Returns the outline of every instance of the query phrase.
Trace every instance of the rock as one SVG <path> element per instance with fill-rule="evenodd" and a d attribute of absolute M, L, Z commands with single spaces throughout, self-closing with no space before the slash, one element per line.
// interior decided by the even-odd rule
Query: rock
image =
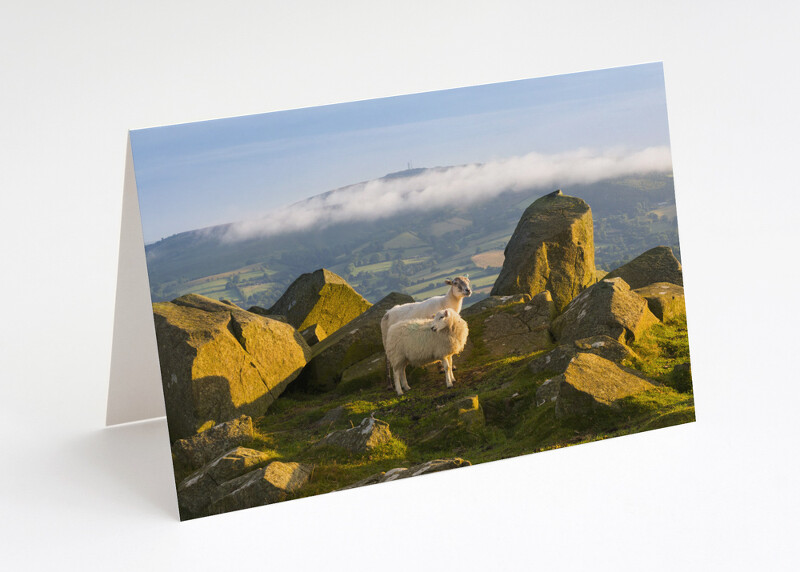
<path fill-rule="evenodd" d="M 363 419 L 359 425 L 350 429 L 335 431 L 325 436 L 316 446 L 331 446 L 340 447 L 355 453 L 365 452 L 374 448 L 381 444 L 388 442 L 393 438 L 388 423 L 370 417 Z"/>
<path fill-rule="evenodd" d="M 467 429 L 475 429 L 484 426 L 485 420 L 484 413 L 482 409 L 477 395 L 466 397 L 455 403 L 458 424 Z"/>
<path fill-rule="evenodd" d="M 570 303 L 563 313 L 552 322 L 551 330 L 555 338 L 562 344 L 597 335 L 605 335 L 622 343 L 630 343 L 639 338 L 645 330 L 659 321 L 650 311 L 644 298 L 633 292 L 621 278 L 608 279 L 606 278 L 586 290 Z"/>
<path fill-rule="evenodd" d="M 415 301 L 411 296 L 399 293 L 392 292 L 346 326 L 335 332 L 313 347 L 310 361 L 293 385 L 318 390 L 331 390 L 341 381 L 343 372 L 352 365 L 383 351 L 380 322 L 386 311 L 396 305 Z"/>
<path fill-rule="evenodd" d="M 319 324 L 313 324 L 300 332 L 301 335 L 305 340 L 310 347 L 327 337 L 327 333 L 325 331 Z"/>
<path fill-rule="evenodd" d="M 662 321 L 667 321 L 682 315 L 686 315 L 684 291 L 682 286 L 666 282 L 659 282 L 633 290 L 646 300 L 652 313 Z"/>
<path fill-rule="evenodd" d="M 329 270 L 323 268 L 311 273 L 303 274 L 295 280 L 277 302 L 267 312 L 271 314 L 287 315 L 288 322 L 301 331 L 313 325 L 319 325 L 323 339 L 366 311 L 371 305 L 342 278 Z"/>
<path fill-rule="evenodd" d="M 527 294 L 516 294 L 518 295 L 500 296 L 490 296 L 463 309 L 460 314 L 465 319 L 468 317 L 476 315 L 488 309 L 496 309 L 523 302 L 529 301 L 532 297 Z"/>
<path fill-rule="evenodd" d="M 299 490 L 309 479 L 314 466 L 292 462 L 284 462 L 274 461 L 267 466 L 248 473 L 230 481 L 223 483 L 220 487 L 220 492 L 225 494 L 209 505 L 208 514 L 216 514 L 279 502 L 287 499 L 290 494 Z"/>
<path fill-rule="evenodd" d="M 565 370 L 571 360 L 580 352 L 592 353 L 614 362 L 618 362 L 635 357 L 636 353 L 623 344 L 607 336 L 601 335 L 574 341 L 572 344 L 562 344 L 546 354 L 540 356 L 530 362 L 528 366 L 533 375 L 546 371 L 561 373 Z"/>
<path fill-rule="evenodd" d="M 359 487 L 369 485 L 438 472 L 442 471 L 472 465 L 469 461 L 459 458 L 454 458 L 450 459 L 438 459 L 415 465 L 409 468 L 400 467 L 373 475 L 339 490 L 345 490 Z"/>
<path fill-rule="evenodd" d="M 252 420 L 248 415 L 242 415 L 237 419 L 216 425 L 191 437 L 176 441 L 172 447 L 173 460 L 176 466 L 184 470 L 193 470 L 201 467 L 226 452 L 252 440 L 254 436 Z"/>
<path fill-rule="evenodd" d="M 613 278 L 620 277 L 633 289 L 640 288 L 656 282 L 666 282 L 682 286 L 683 285 L 681 264 L 674 255 L 670 247 L 664 246 L 659 246 L 649 250 L 620 267 L 610 272 L 605 278 Z"/>
<path fill-rule="evenodd" d="M 347 412 L 346 408 L 343 406 L 338 406 L 326 412 L 321 419 L 312 425 L 312 429 L 322 429 L 327 430 L 334 424 L 341 420 Z"/>
<path fill-rule="evenodd" d="M 476 343 L 482 344 L 492 356 L 522 355 L 547 348 L 553 344 L 549 329 L 551 321 L 555 314 L 555 307 L 549 291 L 544 291 L 531 298 L 526 295 L 490 298 L 485 305 L 471 312 L 462 312 L 470 327 L 473 337 L 466 346 L 463 359 L 467 359 L 473 350 Z"/>
<path fill-rule="evenodd" d="M 374 354 L 363 360 L 349 367 L 342 372 L 341 381 L 339 387 L 342 389 L 353 388 L 357 385 L 359 386 L 371 385 L 373 382 L 378 384 L 385 378 L 386 368 L 386 360 L 384 352 L 379 352 Z"/>
<path fill-rule="evenodd" d="M 262 307 L 258 306 L 251 306 L 247 311 L 261 316 L 270 318 L 281 322 L 288 323 L 288 318 L 284 315 L 270 314 L 268 310 Z"/>
<path fill-rule="evenodd" d="M 256 315 L 202 296 L 190 294 L 167 303 L 153 304 L 155 326 L 170 437 L 172 441 L 195 434 L 200 429 L 244 415 L 261 416 L 273 401 L 300 372 L 311 356 L 309 346 L 291 325 Z"/>
<path fill-rule="evenodd" d="M 548 380 L 536 390 L 537 405 L 541 406 L 549 402 L 555 402 L 555 413 L 558 418 L 590 414 L 602 408 L 614 408 L 617 400 L 657 387 L 652 382 L 638 375 L 628 372 L 612 362 L 594 354 L 580 352 L 576 355 L 562 374 Z"/>
<path fill-rule="evenodd" d="M 269 463 L 271 458 L 268 454 L 248 448 L 238 447 L 222 455 L 182 481 L 177 488 L 179 507 L 182 519 L 201 517 L 207 506 L 222 496 L 224 489 L 220 489 L 220 484 L 233 479 Z"/>
<path fill-rule="evenodd" d="M 523 294 L 533 296 L 545 290 L 550 291 L 557 310 L 561 311 L 581 291 L 595 282 L 593 223 L 591 209 L 582 199 L 565 195 L 560 190 L 539 198 L 526 209 L 506 247 L 504 264 L 491 292 L 492 296 Z"/>

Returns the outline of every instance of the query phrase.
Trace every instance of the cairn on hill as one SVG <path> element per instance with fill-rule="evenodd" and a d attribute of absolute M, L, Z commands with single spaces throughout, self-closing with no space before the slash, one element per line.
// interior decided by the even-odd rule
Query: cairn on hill
<path fill-rule="evenodd" d="M 559 190 L 538 199 L 525 210 L 505 250 L 504 264 L 491 292 L 491 296 L 504 296 L 526 294 L 532 297 L 545 290 L 550 291 L 557 311 L 561 312 L 574 297 L 596 281 L 595 272 L 592 208 L 582 199 L 565 195 Z"/>

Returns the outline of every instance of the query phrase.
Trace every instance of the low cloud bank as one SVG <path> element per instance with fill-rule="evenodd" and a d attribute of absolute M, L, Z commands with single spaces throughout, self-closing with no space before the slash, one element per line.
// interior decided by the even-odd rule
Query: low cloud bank
<path fill-rule="evenodd" d="M 414 176 L 378 179 L 354 185 L 277 209 L 262 217 L 232 224 L 222 238 L 226 243 L 313 228 L 317 229 L 340 223 L 381 219 L 402 213 L 464 205 L 488 200 L 506 191 L 516 192 L 538 188 L 553 190 L 562 186 L 569 195 L 569 185 L 588 184 L 610 178 L 641 173 L 666 172 L 671 170 L 671 155 L 668 147 L 651 147 L 636 152 L 580 150 L 550 155 L 533 153 L 485 163 L 430 170 Z"/>

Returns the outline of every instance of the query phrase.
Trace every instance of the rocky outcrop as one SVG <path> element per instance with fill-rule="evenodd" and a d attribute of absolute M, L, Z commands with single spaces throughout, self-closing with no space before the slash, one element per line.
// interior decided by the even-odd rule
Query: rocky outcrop
<path fill-rule="evenodd" d="M 560 373 L 566 369 L 572 359 L 580 352 L 592 353 L 614 362 L 618 362 L 635 357 L 635 353 L 625 345 L 607 336 L 601 335 L 577 340 L 570 344 L 562 344 L 551 351 L 538 357 L 530 362 L 528 367 L 533 374 L 541 373 L 546 371 Z"/>
<path fill-rule="evenodd" d="M 296 492 L 309 480 L 313 467 L 307 464 L 274 461 L 265 467 L 256 470 L 224 483 L 219 488 L 219 498 L 210 504 L 207 510 L 207 514 L 216 514 L 270 504 L 286 500 L 290 494 Z"/>
<path fill-rule="evenodd" d="M 171 441 L 190 436 L 202 429 L 237 417 L 242 414 L 257 416 L 263 414 L 271 403 L 300 372 L 311 355 L 308 345 L 291 325 L 247 312 L 231 304 L 226 304 L 198 295 L 190 294 L 167 303 L 155 303 L 153 308 L 168 423 Z"/>
<path fill-rule="evenodd" d="M 301 331 L 312 326 L 319 326 L 316 335 L 321 335 L 320 341 L 360 315 L 370 307 L 370 303 L 354 290 L 344 279 L 332 272 L 323 268 L 311 273 L 303 274 L 292 283 L 281 297 L 267 312 L 271 314 L 285 315 L 289 323 Z"/>
<path fill-rule="evenodd" d="M 526 295 L 499 297 L 491 297 L 462 311 L 462 316 L 468 321 L 472 337 L 465 348 L 463 359 L 467 359 L 477 343 L 481 345 L 493 356 L 522 355 L 547 348 L 553 344 L 549 329 L 555 314 L 555 306 L 549 291 L 544 291 L 531 298 Z"/>
<path fill-rule="evenodd" d="M 310 361 L 296 381 L 297 386 L 318 390 L 331 390 L 341 381 L 343 371 L 361 361 L 383 351 L 380 322 L 386 311 L 396 305 L 415 301 L 411 296 L 399 293 L 390 293 L 360 316 L 313 347 Z"/>
<path fill-rule="evenodd" d="M 563 373 L 544 382 L 536 391 L 537 406 L 541 406 L 555 401 L 555 413 L 557 418 L 591 414 L 602 408 L 614 408 L 618 400 L 656 387 L 653 383 L 643 377 L 624 370 L 612 362 L 594 354 L 586 353 L 578 353 Z"/>
<path fill-rule="evenodd" d="M 561 311 L 580 292 L 595 282 L 593 223 L 591 209 L 582 199 L 565 195 L 560 190 L 538 199 L 526 209 L 506 247 L 504 264 L 491 292 L 493 296 L 524 294 L 533 296 L 545 290 L 550 291 L 557 311 Z"/>
<path fill-rule="evenodd" d="M 664 282 L 658 282 L 635 290 L 635 292 L 645 299 L 651 312 L 662 321 L 667 321 L 686 314 L 684 291 L 683 287 L 675 284 Z"/>
<path fill-rule="evenodd" d="M 633 292 L 621 278 L 608 279 L 606 278 L 586 290 L 571 302 L 564 312 L 552 322 L 551 330 L 555 338 L 562 344 L 597 335 L 605 335 L 622 343 L 630 343 L 640 337 L 644 331 L 659 321 L 650 311 L 644 298 Z"/>
<path fill-rule="evenodd" d="M 309 326 L 300 332 L 301 335 L 310 347 L 327 337 L 327 334 L 322 327 L 318 324 L 314 324 Z"/>
<path fill-rule="evenodd" d="M 173 461 L 177 471 L 189 471 L 197 469 L 229 450 L 252 440 L 254 436 L 252 419 L 248 415 L 243 415 L 237 419 L 214 426 L 202 432 L 187 438 L 177 440 L 172 447 Z"/>
<path fill-rule="evenodd" d="M 241 447 L 237 447 L 223 454 L 182 481 L 177 488 L 179 508 L 182 518 L 195 518 L 202 515 L 206 507 L 220 498 L 228 491 L 220 487 L 222 484 L 268 464 L 272 458 L 269 454 L 251 449 Z"/>
<path fill-rule="evenodd" d="M 370 417 L 363 419 L 359 425 L 348 429 L 331 432 L 318 442 L 316 446 L 330 446 L 342 448 L 354 453 L 360 453 L 373 449 L 381 444 L 389 442 L 392 438 L 388 423 Z"/>
<path fill-rule="evenodd" d="M 368 485 L 391 481 L 458 468 L 471 465 L 470 462 L 460 458 L 453 458 L 451 459 L 438 459 L 415 465 L 408 468 L 401 467 L 395 468 L 385 472 L 378 473 L 341 489 L 342 490 L 350 489 Z"/>
<path fill-rule="evenodd" d="M 681 264 L 674 255 L 670 247 L 664 246 L 659 246 L 649 250 L 620 267 L 608 273 L 604 278 L 622 278 L 634 290 L 658 282 L 666 282 L 682 286 L 683 284 Z"/>

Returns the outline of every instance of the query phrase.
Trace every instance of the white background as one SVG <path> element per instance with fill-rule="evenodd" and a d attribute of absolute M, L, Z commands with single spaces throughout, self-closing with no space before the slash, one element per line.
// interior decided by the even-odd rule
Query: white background
<path fill-rule="evenodd" d="M 4 2 L 0 14 L 0 296 L 3 320 L 0 329 L 0 567 L 9 570 L 255 569 L 287 565 L 297 569 L 510 569 L 787 570 L 797 566 L 798 464 L 796 340 L 798 139 L 797 4 L 792 2 L 435 2 L 147 2 Z M 126 135 L 129 129 L 633 64 L 664 61 L 696 395 L 697 423 L 380 486 L 317 497 L 183 523 L 178 522 L 165 423 L 161 420 L 104 430 Z"/>

